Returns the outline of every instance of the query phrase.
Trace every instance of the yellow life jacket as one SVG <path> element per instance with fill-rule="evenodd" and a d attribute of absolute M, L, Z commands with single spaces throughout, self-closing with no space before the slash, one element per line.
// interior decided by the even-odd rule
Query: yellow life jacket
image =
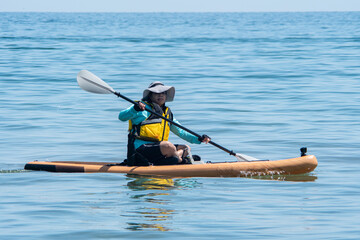
<path fill-rule="evenodd" d="M 167 121 L 151 113 L 150 116 L 139 124 L 137 125 L 132 124 L 132 120 L 129 120 L 129 131 L 131 135 L 137 139 L 140 139 L 146 141 L 151 141 L 155 142 L 164 141 L 168 141 L 170 130 L 170 123 Z M 163 116 L 167 119 L 172 120 L 172 116 L 170 108 L 165 107 L 165 112 L 158 104 L 152 104 L 146 103 L 151 106 L 153 111 Z"/>

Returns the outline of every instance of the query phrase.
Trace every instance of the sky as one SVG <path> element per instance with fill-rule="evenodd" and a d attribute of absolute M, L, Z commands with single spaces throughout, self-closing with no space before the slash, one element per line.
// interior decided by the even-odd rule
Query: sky
<path fill-rule="evenodd" d="M 360 11 L 360 0 L 0 0 L 0 12 L 91 12 L 267 12 L 322 11 Z"/>

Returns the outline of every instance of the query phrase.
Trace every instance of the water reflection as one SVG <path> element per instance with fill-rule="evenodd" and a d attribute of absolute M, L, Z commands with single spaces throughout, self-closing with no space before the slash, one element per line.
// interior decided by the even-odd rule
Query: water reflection
<path fill-rule="evenodd" d="M 174 180 L 169 178 L 154 177 L 148 176 L 130 175 L 126 175 L 128 176 L 128 180 L 130 180 L 127 185 L 130 189 L 135 190 L 149 190 L 153 189 L 160 190 L 168 190 L 174 187 Z"/>
<path fill-rule="evenodd" d="M 126 214 L 124 215 L 127 219 L 127 225 L 126 229 L 133 231 L 153 230 L 156 231 L 172 231 L 171 228 L 174 216 L 179 212 L 174 206 L 174 195 L 178 190 L 191 188 L 191 189 L 199 187 L 200 183 L 194 178 L 170 179 L 172 178 L 132 175 L 127 175 L 127 187 L 130 189 L 129 196 L 132 207 L 125 210 Z M 263 176 L 259 175 L 247 176 L 249 178 L 263 180 L 288 181 L 301 182 L 312 182 L 316 180 L 317 176 L 307 174 L 302 175 L 267 175 Z"/>
<path fill-rule="evenodd" d="M 143 221 L 142 223 L 133 222 L 129 222 L 127 223 L 128 225 L 127 229 L 135 231 L 140 231 L 146 229 L 151 229 L 159 231 L 168 231 L 172 230 L 168 227 L 166 227 L 167 222 L 168 222 L 172 220 L 172 215 L 176 212 L 173 210 L 171 210 L 163 208 L 149 208 L 145 207 L 141 209 L 140 209 L 135 212 L 134 212 L 137 216 L 137 217 Z"/>
<path fill-rule="evenodd" d="M 158 231 L 168 231 L 173 230 L 167 226 L 171 223 L 173 215 L 177 212 L 173 209 L 171 209 L 171 201 L 169 197 L 172 193 L 172 190 L 176 188 L 175 184 L 175 180 L 168 178 L 128 175 L 128 181 L 127 185 L 129 189 L 133 190 L 135 194 L 131 195 L 131 198 L 139 201 L 138 208 L 128 211 L 131 217 L 137 221 L 127 222 L 128 226 L 127 229 L 134 231 L 139 231 L 152 229 Z"/>

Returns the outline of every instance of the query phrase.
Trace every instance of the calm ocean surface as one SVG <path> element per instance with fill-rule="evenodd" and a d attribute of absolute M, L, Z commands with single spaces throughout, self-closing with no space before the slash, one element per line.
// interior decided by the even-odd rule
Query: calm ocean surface
<path fill-rule="evenodd" d="M 156 14 L 0 13 L 0 231 L 0 239 L 268 239 L 360 239 L 360 12 L 333 13 L 222 13 Z M 130 104 L 112 95 L 98 95 L 85 92 L 76 85 L 76 74 L 83 69 L 90 70 L 107 82 L 116 90 L 133 99 L 139 99 L 150 82 L 158 80 L 176 87 L 175 101 L 169 104 L 178 120 L 187 127 L 201 134 L 208 134 L 216 142 L 235 151 L 263 159 L 280 159 L 300 156 L 299 148 L 304 146 L 319 159 L 319 167 L 312 173 L 304 176 L 276 177 L 266 179 L 246 178 L 200 178 L 166 179 L 109 174 L 86 174 L 35 172 L 22 170 L 26 162 L 34 160 L 64 161 L 120 161 L 126 157 L 126 138 L 127 124 L 117 120 L 118 112 Z M 228 161 L 236 159 L 210 145 L 192 145 L 192 151 L 207 161 Z M 173 135 L 170 141 L 183 143 Z"/>

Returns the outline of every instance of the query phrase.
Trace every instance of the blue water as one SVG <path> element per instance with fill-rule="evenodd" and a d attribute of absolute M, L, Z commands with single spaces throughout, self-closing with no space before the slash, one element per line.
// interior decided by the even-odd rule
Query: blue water
<path fill-rule="evenodd" d="M 0 13 L 0 153 L 0 239 L 279 239 L 358 239 L 360 235 L 360 187 L 359 178 L 360 166 L 360 12 L 339 12 L 335 13 L 174 13 L 125 14 L 77 13 Z M 301 176 L 259 178 L 200 178 L 166 179 L 109 174 L 86 174 L 35 172 L 22 170 L 25 163 L 33 160 L 120 161 L 125 158 L 127 124 L 117 120 L 118 112 L 130 104 L 112 95 L 98 95 L 85 92 L 76 85 L 76 74 L 83 69 L 90 70 L 123 94 L 133 99 L 140 99 L 143 91 L 151 81 L 159 80 L 176 88 L 175 101 L 169 104 L 176 117 L 182 124 L 200 134 L 208 134 L 216 142 L 232 150 L 262 159 L 280 159 L 300 156 L 299 148 L 304 146 L 318 158 L 319 166 L 313 173 Z M 211 145 L 192 145 L 192 151 L 207 161 L 228 161 L 236 159 Z M 183 142 L 172 135 L 171 142 Z"/>

